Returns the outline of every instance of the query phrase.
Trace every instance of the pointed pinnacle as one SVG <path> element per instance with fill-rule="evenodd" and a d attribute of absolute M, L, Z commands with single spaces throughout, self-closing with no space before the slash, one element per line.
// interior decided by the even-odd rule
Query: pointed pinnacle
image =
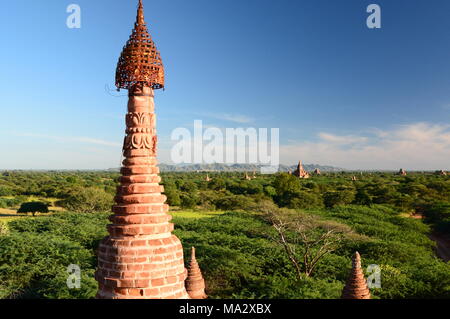
<path fill-rule="evenodd" d="M 358 252 L 356 252 L 352 258 L 352 270 L 348 279 L 342 292 L 341 299 L 370 299 L 371 297 L 370 291 L 369 289 L 361 267 L 361 258 Z"/>
<path fill-rule="evenodd" d="M 361 258 L 359 252 L 356 251 L 353 257 L 353 267 L 356 268 L 361 268 Z"/>
<path fill-rule="evenodd" d="M 138 8 L 137 17 L 136 23 L 140 25 L 144 25 L 145 23 L 144 16 L 144 12 L 142 0 L 139 0 Z"/>

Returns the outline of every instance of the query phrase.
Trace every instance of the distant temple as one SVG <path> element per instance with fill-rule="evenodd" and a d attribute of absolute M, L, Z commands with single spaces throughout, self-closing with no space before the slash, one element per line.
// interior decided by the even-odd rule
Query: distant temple
<path fill-rule="evenodd" d="M 352 176 L 352 181 L 357 181 L 357 180 L 356 176 Z"/>
<path fill-rule="evenodd" d="M 441 171 L 436 171 L 437 176 L 438 175 L 445 176 L 447 175 L 447 172 L 443 170 L 439 170 Z"/>
<path fill-rule="evenodd" d="M 249 173 L 245 172 L 244 179 L 245 180 L 251 180 L 252 178 L 247 174 Z"/>
<path fill-rule="evenodd" d="M 206 182 L 210 182 L 212 180 L 209 176 L 208 173 L 205 179 Z"/>
<path fill-rule="evenodd" d="M 360 256 L 358 252 L 356 252 L 352 259 L 352 268 L 351 273 L 342 292 L 341 299 L 370 299 L 371 297 L 370 291 L 369 289 L 361 267 L 361 260 Z"/>
<path fill-rule="evenodd" d="M 316 168 L 313 173 L 316 175 L 321 175 L 321 172 L 319 168 Z"/>
<path fill-rule="evenodd" d="M 296 170 L 293 173 L 294 176 L 301 178 L 306 179 L 310 177 L 309 173 L 303 168 L 302 161 L 299 161 L 299 163 Z"/>
<path fill-rule="evenodd" d="M 407 175 L 407 172 L 402 168 L 401 168 L 398 173 L 398 175 L 405 176 Z"/>

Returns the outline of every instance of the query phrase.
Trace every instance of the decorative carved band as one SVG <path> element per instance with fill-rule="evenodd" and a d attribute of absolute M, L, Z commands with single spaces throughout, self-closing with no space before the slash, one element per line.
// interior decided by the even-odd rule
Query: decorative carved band
<path fill-rule="evenodd" d="M 143 127 L 141 126 L 147 127 L 151 127 L 154 121 L 154 114 L 152 113 L 141 113 L 131 112 L 126 114 L 126 124 L 127 128 L 138 127 Z"/>
<path fill-rule="evenodd" d="M 154 128 L 155 124 L 154 125 L 155 120 L 154 113 L 144 112 L 129 112 L 126 116 L 126 125 L 127 127 L 126 132 L 127 136 L 125 137 L 123 146 L 123 150 L 138 149 L 146 149 L 151 150 L 153 155 L 156 155 L 156 148 L 157 138 L 156 133 Z"/>
<path fill-rule="evenodd" d="M 124 141 L 123 150 L 134 149 L 147 149 L 152 150 L 154 154 L 156 151 L 157 136 L 146 133 L 132 133 L 134 134 L 129 134 L 125 137 Z"/>

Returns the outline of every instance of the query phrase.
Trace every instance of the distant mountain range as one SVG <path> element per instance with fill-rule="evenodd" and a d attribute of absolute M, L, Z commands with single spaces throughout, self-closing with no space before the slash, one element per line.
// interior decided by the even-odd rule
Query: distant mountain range
<path fill-rule="evenodd" d="M 251 164 L 216 164 L 178 164 L 174 165 L 166 164 L 159 164 L 160 171 L 165 172 L 178 172 L 201 171 L 227 171 L 231 172 L 235 171 L 240 172 L 249 171 L 247 172 L 257 171 L 265 165 Z M 319 165 L 313 164 L 304 164 L 304 169 L 308 171 L 314 171 L 317 167 L 320 171 L 327 172 L 334 172 L 343 171 L 346 169 L 330 166 Z M 289 165 L 279 165 L 279 171 L 286 172 L 290 170 L 293 171 L 296 169 L 297 165 L 287 166 Z"/>

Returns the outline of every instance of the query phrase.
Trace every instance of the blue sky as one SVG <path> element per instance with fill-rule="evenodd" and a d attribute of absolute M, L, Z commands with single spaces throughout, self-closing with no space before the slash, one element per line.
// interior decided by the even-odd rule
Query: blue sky
<path fill-rule="evenodd" d="M 450 169 L 450 18 L 450 2 L 445 0 L 384 1 L 378 0 L 243 0 L 170 0 L 158 1 L 144 0 L 146 20 L 166 67 L 166 90 L 156 93 L 161 162 L 169 162 L 170 134 L 177 127 L 191 128 L 195 119 L 201 119 L 205 126 L 232 127 L 280 128 L 281 163 L 294 164 L 300 157 L 304 162 L 332 165 L 353 169 Z M 119 167 L 126 105 L 126 91 L 116 92 L 114 88 L 115 67 L 122 48 L 129 36 L 135 19 L 137 0 L 23 0 L 10 2 L 0 11 L 2 75 L 0 81 L 2 93 L 0 131 L 0 169 L 78 169 Z M 368 29 L 366 7 L 372 3 L 380 4 L 382 11 L 382 29 Z M 68 29 L 66 8 L 72 2 L 81 6 L 82 29 Z"/>

